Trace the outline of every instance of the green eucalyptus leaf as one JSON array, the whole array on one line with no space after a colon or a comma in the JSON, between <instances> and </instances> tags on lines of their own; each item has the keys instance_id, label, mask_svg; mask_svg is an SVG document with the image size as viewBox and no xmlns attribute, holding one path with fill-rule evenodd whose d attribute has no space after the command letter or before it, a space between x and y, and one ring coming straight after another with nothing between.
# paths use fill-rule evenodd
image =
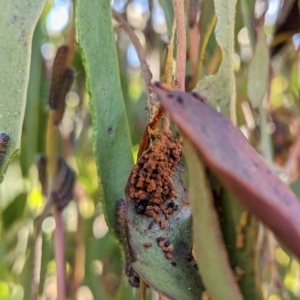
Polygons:
<instances>
[{"instance_id":1,"label":"green eucalyptus leaf","mask_svg":"<svg viewBox=\"0 0 300 300\"><path fill-rule=\"evenodd\" d=\"M133 268L139 273L146 282L156 290L171 299L186 300L199 299L204 290L201 280L197 270L197 265L195 260L191 258L192 244L192 235L191 228L192 224L190 207L187 199L188 193L183 183L182 174L184 169L183 165L178 164L176 170L173 175L173 181L176 189L178 210L173 212L169 220L166 220L166 228L162 229L158 223L153 223L153 219L141 214L137 214L133 199L129 198L129 183L125 189L127 208L127 223L129 234L128 239L135 258L132 264ZM169 240L174 247L171 259L167 259L165 254L159 245L157 239L166 234L166 240ZM150 248L143 245L148 242L153 243Z\"/></svg>"},{"instance_id":2,"label":"green eucalyptus leaf","mask_svg":"<svg viewBox=\"0 0 300 300\"><path fill-rule=\"evenodd\" d=\"M214 27L216 23L216 18L214 6L214 2L212 1L204 1L203 4L200 21L200 35L201 37L199 43L199 59L198 63L197 72L198 73L195 79L196 80L200 78L201 78L203 66L204 59L207 54L206 52L206 48Z\"/></svg>"},{"instance_id":3,"label":"green eucalyptus leaf","mask_svg":"<svg viewBox=\"0 0 300 300\"><path fill-rule=\"evenodd\" d=\"M255 52L253 57L250 62L248 71L247 90L248 97L251 102L252 106L256 108L260 106L266 93L268 85L269 79L269 51L266 40L266 35L261 27L258 34L258 40L255 48Z\"/></svg>"},{"instance_id":4,"label":"green eucalyptus leaf","mask_svg":"<svg viewBox=\"0 0 300 300\"><path fill-rule=\"evenodd\" d=\"M164 11L166 22L168 33L169 38L171 38L172 34L172 30L174 15L173 2L170 0L159 0L159 2L162 7Z\"/></svg>"},{"instance_id":5,"label":"green eucalyptus leaf","mask_svg":"<svg viewBox=\"0 0 300 300\"><path fill-rule=\"evenodd\" d=\"M0 0L1 7L0 16L0 113L0 133L6 132L10 137L8 148L4 160L0 165L0 184L3 180L3 177L9 163L16 154L19 149L26 101L26 97L29 78L31 49L33 33L36 24L44 6L45 0L25 0L21 1L17 0L5 1L7 0Z\"/></svg>"},{"instance_id":6,"label":"green eucalyptus leaf","mask_svg":"<svg viewBox=\"0 0 300 300\"><path fill-rule=\"evenodd\" d=\"M27 194L23 193L19 195L4 209L2 213L2 222L4 230L8 230L11 225L15 222L22 218L24 214L26 204Z\"/></svg>"},{"instance_id":7,"label":"green eucalyptus leaf","mask_svg":"<svg viewBox=\"0 0 300 300\"><path fill-rule=\"evenodd\" d=\"M235 81L233 65L234 43L235 38L234 27L235 12L236 0L230 0L225 2L221 0L214 0L215 12L217 19L217 23L215 29L215 35L222 54L222 62L217 73L213 76L207 77L200 81L194 90L207 97L207 101L213 106L216 107L224 114L231 117L231 119L235 120L236 116L235 112L236 100Z\"/></svg>"},{"instance_id":8,"label":"green eucalyptus leaf","mask_svg":"<svg viewBox=\"0 0 300 300\"><path fill-rule=\"evenodd\" d=\"M103 1L93 0L89 1L77 0L76 6L77 41L78 41L82 56L87 78L87 87L90 97L90 102L94 133L93 137L98 174L100 183L103 190L104 197L102 201L107 224L113 231L116 227L116 201L122 196L127 177L131 170L133 163L132 147L120 81L118 61L112 24L110 1Z\"/></svg>"},{"instance_id":9,"label":"green eucalyptus leaf","mask_svg":"<svg viewBox=\"0 0 300 300\"><path fill-rule=\"evenodd\" d=\"M243 299L238 287L235 276L233 274L229 261L227 252L223 240L218 217L214 206L214 202L210 187L206 177L205 169L200 161L192 144L187 140L185 140L184 148L184 152L187 163L189 174L189 197L194 216L193 221L194 243L194 249L198 259L199 270L211 299Z\"/></svg>"},{"instance_id":10,"label":"green eucalyptus leaf","mask_svg":"<svg viewBox=\"0 0 300 300\"><path fill-rule=\"evenodd\" d=\"M209 179L215 198L216 205L219 217L224 239L232 269L235 270L239 278L238 283L245 300L250 300L255 299L260 300L264 299L261 286L261 281L259 267L259 255L257 248L258 227L259 223L255 217L245 210L243 206L238 203L236 198L224 187L222 185L216 177L211 174Z\"/></svg>"}]
</instances>

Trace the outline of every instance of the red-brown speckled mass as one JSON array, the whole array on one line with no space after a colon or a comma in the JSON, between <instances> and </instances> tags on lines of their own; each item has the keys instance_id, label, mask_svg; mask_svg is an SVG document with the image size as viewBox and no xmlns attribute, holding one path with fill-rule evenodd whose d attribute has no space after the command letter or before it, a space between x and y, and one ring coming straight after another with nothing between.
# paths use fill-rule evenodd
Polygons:
<instances>
[{"instance_id":1,"label":"red-brown speckled mass","mask_svg":"<svg viewBox=\"0 0 300 300\"><path fill-rule=\"evenodd\" d=\"M151 145L149 150L142 156L134 167L129 180L130 186L129 190L130 196L135 202L136 212L153 218L154 222L159 223L162 230L166 225L166 221L158 217L159 212L163 212L167 220L173 212L179 207L172 202L176 199L176 193L174 185L172 181L172 177L181 156L182 148L178 141L174 139L170 131L162 133L162 135L157 137L156 141ZM163 204L167 200L172 201L165 208Z\"/></svg>"}]
</instances>

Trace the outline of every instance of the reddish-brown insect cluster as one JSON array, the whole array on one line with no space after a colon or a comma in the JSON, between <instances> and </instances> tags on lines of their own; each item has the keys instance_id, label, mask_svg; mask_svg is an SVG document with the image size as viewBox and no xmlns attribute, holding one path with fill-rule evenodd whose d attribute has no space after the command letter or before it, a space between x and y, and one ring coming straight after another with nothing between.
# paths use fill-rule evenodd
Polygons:
<instances>
[{"instance_id":1,"label":"reddish-brown insect cluster","mask_svg":"<svg viewBox=\"0 0 300 300\"><path fill-rule=\"evenodd\" d=\"M178 141L174 140L171 132L164 132L161 136L157 137L156 142L151 145L149 150L142 156L134 167L129 180L130 185L129 190L130 197L135 201L135 206L136 212L153 218L154 222L159 223L162 229L166 227L166 221L158 216L160 212L164 213L166 219L168 220L173 211L178 209L178 205L173 202L176 198L176 193L172 178L175 169L180 160L182 149ZM166 207L163 205L166 200L170 200Z\"/></svg>"},{"instance_id":2,"label":"reddish-brown insect cluster","mask_svg":"<svg viewBox=\"0 0 300 300\"><path fill-rule=\"evenodd\" d=\"M167 241L167 236L165 235L163 235L158 238L157 239L158 244L162 249L165 254L167 259L171 259L172 258L172 254L171 253L174 249L174 247L168 239Z\"/></svg>"}]
</instances>

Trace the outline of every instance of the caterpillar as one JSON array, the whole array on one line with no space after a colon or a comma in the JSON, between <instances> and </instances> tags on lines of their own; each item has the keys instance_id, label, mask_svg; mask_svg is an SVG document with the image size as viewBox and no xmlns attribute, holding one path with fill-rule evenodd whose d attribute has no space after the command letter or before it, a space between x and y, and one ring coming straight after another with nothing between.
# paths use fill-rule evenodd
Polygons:
<instances>
[{"instance_id":1,"label":"caterpillar","mask_svg":"<svg viewBox=\"0 0 300 300\"><path fill-rule=\"evenodd\" d=\"M61 156L57 160L57 172L55 182L51 192L51 196L54 203L59 210L63 210L68 204L72 199L75 181L75 174L73 170L68 166L65 160ZM48 191L47 180L48 182L47 173L47 158L43 154L38 161L38 172L43 194L46 196Z\"/></svg>"},{"instance_id":2,"label":"caterpillar","mask_svg":"<svg viewBox=\"0 0 300 300\"><path fill-rule=\"evenodd\" d=\"M49 96L49 105L52 110L56 111L54 118L54 125L58 125L60 122L63 116L65 108L65 99L66 95L69 91L73 83L74 79L74 71L68 67L68 56L69 50L68 46L64 45L59 47L56 54L53 65L52 78L51 86Z\"/></svg>"},{"instance_id":3,"label":"caterpillar","mask_svg":"<svg viewBox=\"0 0 300 300\"><path fill-rule=\"evenodd\" d=\"M128 279L129 284L134 287L138 288L140 285L140 280L139 276L135 271L132 266L132 261L133 263L136 259L132 250L130 246L129 237L128 227L126 217L126 201L123 199L119 199L117 202L118 224L118 230L117 234L122 245L125 256L125 273Z\"/></svg>"}]
</instances>

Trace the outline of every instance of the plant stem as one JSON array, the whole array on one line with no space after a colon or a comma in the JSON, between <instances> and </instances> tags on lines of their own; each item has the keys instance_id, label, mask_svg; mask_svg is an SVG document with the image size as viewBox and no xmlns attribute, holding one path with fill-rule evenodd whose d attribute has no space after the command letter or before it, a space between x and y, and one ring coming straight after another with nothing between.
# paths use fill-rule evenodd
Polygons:
<instances>
[{"instance_id":1,"label":"plant stem","mask_svg":"<svg viewBox=\"0 0 300 300\"><path fill-rule=\"evenodd\" d=\"M47 127L46 140L46 153L47 161L48 187L48 191L47 200L49 201L51 198L51 193L54 182L54 180L56 176L57 163L56 148L56 138L57 128L53 125L54 115L55 115L54 111L50 111L49 114Z\"/></svg>"},{"instance_id":2,"label":"plant stem","mask_svg":"<svg viewBox=\"0 0 300 300\"><path fill-rule=\"evenodd\" d=\"M65 243L64 236L64 227L62 215L62 211L55 208L54 212L54 216L56 224L54 239L55 255L57 279L57 300L64 300L66 296L66 291L65 280L66 276L65 267L65 252L64 241Z\"/></svg>"},{"instance_id":3,"label":"plant stem","mask_svg":"<svg viewBox=\"0 0 300 300\"><path fill-rule=\"evenodd\" d=\"M36 300L38 297L38 290L40 282L40 274L41 266L42 250L41 252L42 246L42 240L41 231L40 229L39 231L37 227L37 231L35 238L34 245L33 265L33 269L31 283L31 298L32 300Z\"/></svg>"},{"instance_id":4,"label":"plant stem","mask_svg":"<svg viewBox=\"0 0 300 300\"><path fill-rule=\"evenodd\" d=\"M174 17L172 29L172 34L169 45L168 50L165 66L165 77L164 79L167 85L167 86L171 88L173 80L173 61L174 43L176 28L176 19L174 15ZM165 110L164 114L163 125L163 131L165 132L169 130L170 124L169 116L167 112Z\"/></svg>"},{"instance_id":5,"label":"plant stem","mask_svg":"<svg viewBox=\"0 0 300 300\"><path fill-rule=\"evenodd\" d=\"M46 204L42 213L38 220L36 228L36 232L34 244L33 265L32 279L31 288L31 299L36 300L38 297L38 290L40 282L41 259L42 257L42 241L41 228L43 221L49 212L51 208L52 204L51 196L51 192L56 172L56 157L55 153L56 145L55 143L56 129L53 125L53 119L54 115L53 110L49 112L48 120L46 136L46 149L48 182L47 185L48 187Z\"/></svg>"},{"instance_id":6,"label":"plant stem","mask_svg":"<svg viewBox=\"0 0 300 300\"><path fill-rule=\"evenodd\" d=\"M173 66L173 57L174 47L174 43L176 28L176 19L174 18L172 29L172 34L169 45L168 50L165 66L165 77L164 79L167 84L170 85L172 84Z\"/></svg>"},{"instance_id":7,"label":"plant stem","mask_svg":"<svg viewBox=\"0 0 300 300\"><path fill-rule=\"evenodd\" d=\"M76 46L75 37L76 33L75 22L74 23L75 18L74 15L75 11L74 6L74 2L72 7L71 5L71 9L69 17L71 21L70 22L71 24L68 36L67 37L66 43L69 49L67 59L67 66L71 66L73 59L75 51L75 44Z\"/></svg>"},{"instance_id":8,"label":"plant stem","mask_svg":"<svg viewBox=\"0 0 300 300\"><path fill-rule=\"evenodd\" d=\"M151 120L151 116L152 108L153 104L151 102L152 96L152 92L149 88L152 78L152 74L146 61L146 55L144 50L140 42L140 41L134 31L125 19L118 13L113 9L112 10L112 15L115 20L119 23L120 23L121 28L125 31L136 50L141 66L142 76L144 80L145 87L146 101L146 105L148 110L148 114L147 118L148 122Z\"/></svg>"},{"instance_id":9,"label":"plant stem","mask_svg":"<svg viewBox=\"0 0 300 300\"><path fill-rule=\"evenodd\" d=\"M175 76L176 80L175 84L179 90L184 91L185 89L185 79L186 57L186 32L185 23L184 4L184 0L173 0L174 12L177 24L177 50L176 69Z\"/></svg>"},{"instance_id":10,"label":"plant stem","mask_svg":"<svg viewBox=\"0 0 300 300\"><path fill-rule=\"evenodd\" d=\"M140 296L139 300L146 300L146 296L147 284L141 277L140 280Z\"/></svg>"}]
</instances>

